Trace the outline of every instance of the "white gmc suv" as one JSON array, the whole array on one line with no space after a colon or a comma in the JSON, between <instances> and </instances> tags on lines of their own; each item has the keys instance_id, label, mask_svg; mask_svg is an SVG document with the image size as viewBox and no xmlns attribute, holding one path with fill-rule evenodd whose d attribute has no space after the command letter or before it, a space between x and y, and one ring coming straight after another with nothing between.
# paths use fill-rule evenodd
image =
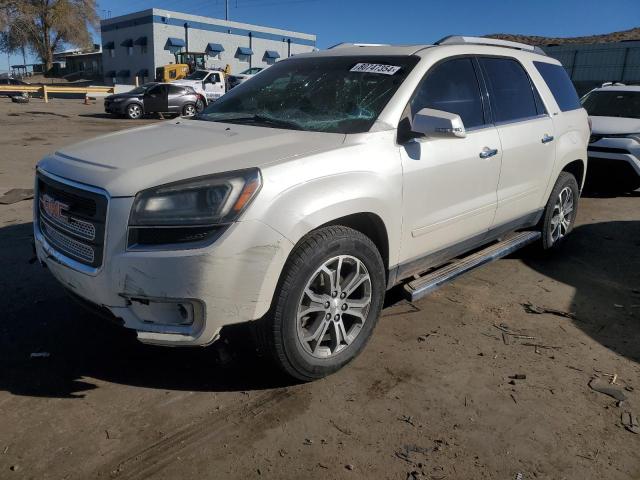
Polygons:
<instances>
[{"instance_id":1,"label":"white gmc suv","mask_svg":"<svg viewBox=\"0 0 640 480\"><path fill-rule=\"evenodd\" d=\"M41 160L37 166L34 229L37 256L74 298L136 331L141 342L172 346L212 344L226 325L250 322L261 350L291 376L308 381L336 371L360 353L371 335L382 308L386 290L401 283L408 297L416 299L464 272L537 240L545 248L557 247L571 230L587 166L588 118L561 64L527 45L487 39L451 36L431 46L371 46L345 45L284 60L232 90L192 120L181 119L114 133L67 147Z\"/></svg>"}]
</instances>

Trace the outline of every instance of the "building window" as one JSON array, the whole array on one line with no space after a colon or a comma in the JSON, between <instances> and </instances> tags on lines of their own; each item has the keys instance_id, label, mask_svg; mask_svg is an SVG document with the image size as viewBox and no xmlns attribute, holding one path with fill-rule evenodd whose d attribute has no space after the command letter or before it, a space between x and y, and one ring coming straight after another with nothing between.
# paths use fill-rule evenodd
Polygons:
<instances>
[{"instance_id":1,"label":"building window","mask_svg":"<svg viewBox=\"0 0 640 480\"><path fill-rule=\"evenodd\" d=\"M141 54L147 54L147 45L141 45Z\"/></svg>"},{"instance_id":2,"label":"building window","mask_svg":"<svg viewBox=\"0 0 640 480\"><path fill-rule=\"evenodd\" d=\"M115 56L115 49L111 49L110 48L109 53L110 58L114 58Z\"/></svg>"},{"instance_id":3,"label":"building window","mask_svg":"<svg viewBox=\"0 0 640 480\"><path fill-rule=\"evenodd\" d=\"M238 60L241 62L249 63L251 56L249 55L239 54L238 56Z\"/></svg>"},{"instance_id":4,"label":"building window","mask_svg":"<svg viewBox=\"0 0 640 480\"><path fill-rule=\"evenodd\" d=\"M128 56L132 56L133 54L133 47L131 46L132 47L127 47L127 52Z\"/></svg>"}]
</instances>

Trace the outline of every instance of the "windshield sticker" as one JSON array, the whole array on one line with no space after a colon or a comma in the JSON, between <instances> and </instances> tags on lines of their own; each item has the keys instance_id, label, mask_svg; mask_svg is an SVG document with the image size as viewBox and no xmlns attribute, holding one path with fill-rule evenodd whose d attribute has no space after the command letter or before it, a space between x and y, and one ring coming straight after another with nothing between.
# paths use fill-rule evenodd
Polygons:
<instances>
[{"instance_id":1,"label":"windshield sticker","mask_svg":"<svg viewBox=\"0 0 640 480\"><path fill-rule=\"evenodd\" d=\"M400 66L396 66L379 64L361 63L357 63L350 71L352 72L371 73L377 73L387 75L393 75L398 72L401 68Z\"/></svg>"}]
</instances>

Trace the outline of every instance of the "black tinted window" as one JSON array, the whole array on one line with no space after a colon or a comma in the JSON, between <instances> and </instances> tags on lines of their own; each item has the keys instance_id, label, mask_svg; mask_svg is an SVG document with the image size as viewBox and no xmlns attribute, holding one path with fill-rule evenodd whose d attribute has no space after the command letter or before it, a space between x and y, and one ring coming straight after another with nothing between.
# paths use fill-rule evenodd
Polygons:
<instances>
[{"instance_id":1,"label":"black tinted window","mask_svg":"<svg viewBox=\"0 0 640 480\"><path fill-rule=\"evenodd\" d=\"M640 91L602 90L598 90L588 94L582 104L590 116L601 116L631 118L640 119Z\"/></svg>"},{"instance_id":2,"label":"black tinted window","mask_svg":"<svg viewBox=\"0 0 640 480\"><path fill-rule=\"evenodd\" d=\"M472 60L468 58L461 58L446 61L429 71L422 83L418 88L410 105L412 117L423 108L430 108L460 115L466 129L485 124L482 104L478 82Z\"/></svg>"},{"instance_id":3,"label":"black tinted window","mask_svg":"<svg viewBox=\"0 0 640 480\"><path fill-rule=\"evenodd\" d=\"M169 85L168 87L170 96L171 95L181 95L185 93L185 89L183 87L179 87L174 85Z\"/></svg>"},{"instance_id":4,"label":"black tinted window","mask_svg":"<svg viewBox=\"0 0 640 480\"><path fill-rule=\"evenodd\" d=\"M545 81L562 112L577 109L581 107L578 95L566 71L563 66L542 62L534 62L535 66Z\"/></svg>"},{"instance_id":5,"label":"black tinted window","mask_svg":"<svg viewBox=\"0 0 640 480\"><path fill-rule=\"evenodd\" d=\"M484 70L487 81L493 115L495 123L515 121L537 116L538 112L534 91L530 80L525 70L516 60L505 58L479 58L480 62Z\"/></svg>"}]
</instances>

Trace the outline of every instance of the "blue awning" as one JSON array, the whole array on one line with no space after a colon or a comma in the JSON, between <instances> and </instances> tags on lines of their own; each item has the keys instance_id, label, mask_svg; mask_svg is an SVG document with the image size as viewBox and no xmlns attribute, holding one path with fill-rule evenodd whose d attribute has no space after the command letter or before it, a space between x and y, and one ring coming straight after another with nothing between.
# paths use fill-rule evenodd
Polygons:
<instances>
[{"instance_id":1,"label":"blue awning","mask_svg":"<svg viewBox=\"0 0 640 480\"><path fill-rule=\"evenodd\" d=\"M208 43L206 48L204 52L209 53L217 54L225 51L224 47L220 44L216 43Z\"/></svg>"},{"instance_id":2,"label":"blue awning","mask_svg":"<svg viewBox=\"0 0 640 480\"><path fill-rule=\"evenodd\" d=\"M133 47L133 39L125 39L121 44L121 46L126 47Z\"/></svg>"},{"instance_id":3,"label":"blue awning","mask_svg":"<svg viewBox=\"0 0 640 480\"><path fill-rule=\"evenodd\" d=\"M185 45L185 41L179 38L171 37L169 37L166 42L165 49L169 47L173 47L177 48L184 47Z\"/></svg>"},{"instance_id":4,"label":"blue awning","mask_svg":"<svg viewBox=\"0 0 640 480\"><path fill-rule=\"evenodd\" d=\"M147 44L147 38L146 36L142 36L137 39L136 40L134 43L136 45L142 46L146 46Z\"/></svg>"},{"instance_id":5,"label":"blue awning","mask_svg":"<svg viewBox=\"0 0 640 480\"><path fill-rule=\"evenodd\" d=\"M277 59L280 58L280 54L276 51L270 50L266 50L265 53L265 58L273 59Z\"/></svg>"},{"instance_id":6,"label":"blue awning","mask_svg":"<svg viewBox=\"0 0 640 480\"><path fill-rule=\"evenodd\" d=\"M130 70L120 70L117 76L120 77L126 78L130 77Z\"/></svg>"},{"instance_id":7,"label":"blue awning","mask_svg":"<svg viewBox=\"0 0 640 480\"><path fill-rule=\"evenodd\" d=\"M238 47L237 55L253 55L253 52L251 48L247 47Z\"/></svg>"},{"instance_id":8,"label":"blue awning","mask_svg":"<svg viewBox=\"0 0 640 480\"><path fill-rule=\"evenodd\" d=\"M115 48L114 42L112 41L113 42L108 42L103 45L103 49L106 50L111 50Z\"/></svg>"}]
</instances>

